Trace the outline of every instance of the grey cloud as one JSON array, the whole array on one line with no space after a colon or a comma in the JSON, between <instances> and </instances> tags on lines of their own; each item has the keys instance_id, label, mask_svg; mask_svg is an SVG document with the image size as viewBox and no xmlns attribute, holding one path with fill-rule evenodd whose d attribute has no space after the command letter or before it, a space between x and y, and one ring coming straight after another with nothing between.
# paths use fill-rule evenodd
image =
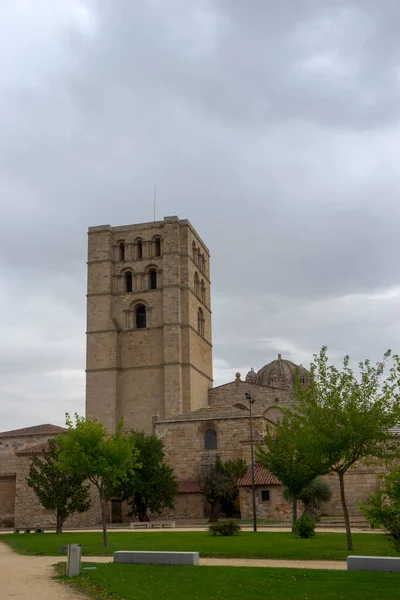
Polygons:
<instances>
[{"instance_id":1,"label":"grey cloud","mask_svg":"<svg viewBox=\"0 0 400 600\"><path fill-rule=\"evenodd\" d=\"M211 249L212 261L214 348L216 383L252 366L259 368L280 351L296 362L308 363L312 353L327 342L334 360L348 352L358 360L367 356L378 359L387 347L395 347L400 323L397 317L399 186L397 147L399 143L398 28L400 9L397 2L290 0L284 3L253 1L250 8L239 0L116 2L101 1L69 3L75 13L68 16L64 4L49 1L47 9L17 14L11 3L0 21L0 51L15 58L0 70L0 202L0 297L2 340L0 351L0 417L9 427L51 420L62 424L64 411L84 410L84 365L86 228L90 225L151 221L153 186L158 186L157 217L173 214L189 218ZM394 294L378 299L378 292L392 289Z\"/></svg>"}]
</instances>

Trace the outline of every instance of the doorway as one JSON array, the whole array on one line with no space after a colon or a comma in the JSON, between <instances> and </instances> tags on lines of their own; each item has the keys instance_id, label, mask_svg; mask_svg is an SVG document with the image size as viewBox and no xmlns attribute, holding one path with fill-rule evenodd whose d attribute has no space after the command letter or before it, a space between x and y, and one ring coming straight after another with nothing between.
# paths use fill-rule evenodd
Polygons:
<instances>
[{"instance_id":1,"label":"doorway","mask_svg":"<svg viewBox=\"0 0 400 600\"><path fill-rule=\"evenodd\" d=\"M122 521L122 500L112 499L111 502L111 523L121 523Z\"/></svg>"}]
</instances>

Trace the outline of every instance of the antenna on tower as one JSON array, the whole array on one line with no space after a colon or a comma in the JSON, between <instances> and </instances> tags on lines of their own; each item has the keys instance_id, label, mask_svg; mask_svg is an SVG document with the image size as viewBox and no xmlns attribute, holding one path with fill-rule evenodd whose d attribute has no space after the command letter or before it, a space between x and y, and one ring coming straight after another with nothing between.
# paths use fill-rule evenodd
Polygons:
<instances>
[{"instance_id":1,"label":"antenna on tower","mask_svg":"<svg viewBox=\"0 0 400 600\"><path fill-rule=\"evenodd\" d=\"M154 209L154 223L156 220L156 199L157 187L155 184L154 189L153 199Z\"/></svg>"}]
</instances>

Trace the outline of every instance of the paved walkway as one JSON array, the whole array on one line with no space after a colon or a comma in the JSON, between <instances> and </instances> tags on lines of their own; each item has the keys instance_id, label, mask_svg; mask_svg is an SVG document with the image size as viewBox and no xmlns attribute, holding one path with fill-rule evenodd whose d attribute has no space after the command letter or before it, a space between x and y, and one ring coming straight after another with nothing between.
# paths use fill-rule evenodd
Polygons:
<instances>
[{"instance_id":1,"label":"paved walkway","mask_svg":"<svg viewBox=\"0 0 400 600\"><path fill-rule=\"evenodd\" d=\"M36 557L22 556L14 552L5 543L0 543L0 595L2 600L31 600L36 597L42 600L80 600L86 598L69 587L53 580L54 570L52 566L57 562L66 561L66 557ZM204 558L200 560L200 566L286 567L291 568L346 570L346 561L318 561L247 559L218 559ZM101 563L112 562L112 557L83 557L84 562L96 562Z\"/></svg>"}]
</instances>

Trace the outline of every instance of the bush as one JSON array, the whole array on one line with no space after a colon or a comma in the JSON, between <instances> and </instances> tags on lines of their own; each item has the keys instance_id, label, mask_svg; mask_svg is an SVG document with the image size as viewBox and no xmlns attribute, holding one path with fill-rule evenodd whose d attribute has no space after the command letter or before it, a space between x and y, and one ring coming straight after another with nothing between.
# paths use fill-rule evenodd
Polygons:
<instances>
[{"instance_id":1,"label":"bush","mask_svg":"<svg viewBox=\"0 0 400 600\"><path fill-rule=\"evenodd\" d=\"M316 478L303 488L297 496L297 499L303 503L304 509L310 516L312 518L316 521L320 519L321 510L324 504L329 502L332 496L332 492L327 484L318 478ZM283 496L286 501L292 501L292 495L286 486L283 490Z\"/></svg>"},{"instance_id":2,"label":"bush","mask_svg":"<svg viewBox=\"0 0 400 600\"><path fill-rule=\"evenodd\" d=\"M383 481L382 487L374 494L369 496L366 502L359 503L360 508L372 527L383 527L388 535L394 546L396 552L400 552L400 466L396 466L390 473L384 474L380 477Z\"/></svg>"},{"instance_id":3,"label":"bush","mask_svg":"<svg viewBox=\"0 0 400 600\"><path fill-rule=\"evenodd\" d=\"M229 521L227 522L217 522L210 525L208 529L211 535L215 536L219 534L223 536L231 536L238 533L241 529L237 523L233 521Z\"/></svg>"},{"instance_id":4,"label":"bush","mask_svg":"<svg viewBox=\"0 0 400 600\"><path fill-rule=\"evenodd\" d=\"M310 515L305 511L300 518L295 522L294 528L294 532L302 538L305 539L315 536L316 521L310 517Z\"/></svg>"}]
</instances>

